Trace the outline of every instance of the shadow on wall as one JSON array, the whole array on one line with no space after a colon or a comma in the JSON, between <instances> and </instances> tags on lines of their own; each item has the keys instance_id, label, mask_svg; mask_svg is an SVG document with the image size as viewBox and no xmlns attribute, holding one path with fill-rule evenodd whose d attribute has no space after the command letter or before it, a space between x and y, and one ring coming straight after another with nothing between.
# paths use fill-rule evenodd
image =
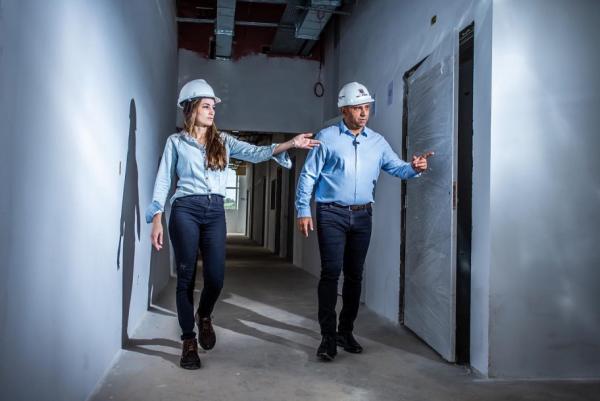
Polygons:
<instances>
[{"instance_id":1,"label":"shadow on wall","mask_svg":"<svg viewBox=\"0 0 600 401\"><path fill-rule=\"evenodd\" d=\"M122 326L121 341L123 347L129 342L128 330L129 314L131 299L134 269L135 256L136 234L138 242L140 239L140 215L138 181L138 171L136 157L136 108L134 99L131 99L129 116L130 120L128 139L128 147L126 163L122 205L120 224L120 234L117 258L117 269L122 269ZM121 253L122 249L122 259L120 259Z\"/></svg>"},{"instance_id":2,"label":"shadow on wall","mask_svg":"<svg viewBox=\"0 0 600 401\"><path fill-rule=\"evenodd\" d=\"M160 292L167 283L171 274L169 268L171 262L170 251L170 240L167 227L166 213L162 213L163 239L163 247L160 251L156 251L155 247L151 247L151 255L149 277L148 283L147 306L151 310L154 301Z\"/></svg>"}]
</instances>

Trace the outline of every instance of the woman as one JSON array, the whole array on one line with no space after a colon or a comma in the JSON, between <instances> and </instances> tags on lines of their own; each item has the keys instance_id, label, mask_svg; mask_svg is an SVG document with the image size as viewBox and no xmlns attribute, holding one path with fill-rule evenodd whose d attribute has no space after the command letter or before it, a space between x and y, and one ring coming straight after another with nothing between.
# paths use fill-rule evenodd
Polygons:
<instances>
[{"instance_id":1,"label":"woman","mask_svg":"<svg viewBox=\"0 0 600 401\"><path fill-rule=\"evenodd\" d=\"M163 244L163 229L161 219L172 178L176 174L178 179L175 193L171 198L172 208L168 228L175 255L177 274L176 302L179 323L182 330L183 349L180 364L184 369L197 369L201 367L198 351L194 322L198 324L200 345L207 350L214 348L216 339L211 320L211 314L223 285L225 261L226 228L224 206L224 199L226 184L226 169L231 157L255 163L273 159L286 168L292 167L286 151L292 148L310 149L318 145L319 141L311 139L312 134L300 134L288 142L266 146L256 146L236 139L229 135L218 132L214 123L215 105L220 102L213 90L203 79L197 79L187 83L181 90L178 103L184 114L184 130L168 137L156 179L152 201L146 212L147 223L152 222L151 240L154 247L159 251ZM199 306L195 314L193 308L193 297L198 247L202 253L204 286L201 295Z\"/></svg>"}]
</instances>

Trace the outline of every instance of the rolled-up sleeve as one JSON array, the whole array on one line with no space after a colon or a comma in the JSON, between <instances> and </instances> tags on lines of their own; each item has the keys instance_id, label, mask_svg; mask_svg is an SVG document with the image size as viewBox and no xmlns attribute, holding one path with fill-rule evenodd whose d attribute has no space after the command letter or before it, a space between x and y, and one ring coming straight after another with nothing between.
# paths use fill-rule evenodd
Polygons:
<instances>
[{"instance_id":1,"label":"rolled-up sleeve","mask_svg":"<svg viewBox=\"0 0 600 401\"><path fill-rule=\"evenodd\" d=\"M308 154L298 180L296 192L296 200L295 204L298 218L305 217L311 217L310 201L312 196L314 187L317 180L321 173L325 160L326 150L325 146L322 142L321 145L310 150ZM320 139L320 135L318 133L315 139Z\"/></svg>"},{"instance_id":2,"label":"rolled-up sleeve","mask_svg":"<svg viewBox=\"0 0 600 401\"><path fill-rule=\"evenodd\" d=\"M174 175L175 169L177 162L177 154L173 137L168 137L158 171L154 187L153 195L151 204L147 207L145 215L147 223L151 223L154 216L155 215L160 212L164 212L164 208L169 191L171 187L171 182Z\"/></svg>"},{"instance_id":3,"label":"rolled-up sleeve","mask_svg":"<svg viewBox=\"0 0 600 401\"><path fill-rule=\"evenodd\" d=\"M292 163L287 152L283 152L276 155L273 155L274 150L278 144L274 144L266 146L257 146L237 139L229 135L225 134L225 142L229 150L229 155L230 157L254 163L258 163L272 159L285 168L289 169L292 167Z\"/></svg>"},{"instance_id":4,"label":"rolled-up sleeve","mask_svg":"<svg viewBox=\"0 0 600 401\"><path fill-rule=\"evenodd\" d=\"M404 179L418 177L420 174L415 171L412 167L411 164L403 160L394 152L389 144L385 141L383 154L382 155L382 164L381 168L387 173L394 176Z\"/></svg>"}]
</instances>

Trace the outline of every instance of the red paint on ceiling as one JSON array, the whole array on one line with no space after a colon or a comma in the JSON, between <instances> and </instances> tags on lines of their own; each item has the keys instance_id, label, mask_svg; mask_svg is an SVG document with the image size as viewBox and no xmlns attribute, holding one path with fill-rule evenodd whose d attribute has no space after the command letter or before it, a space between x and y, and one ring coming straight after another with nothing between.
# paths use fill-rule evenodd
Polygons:
<instances>
[{"instance_id":1,"label":"red paint on ceiling","mask_svg":"<svg viewBox=\"0 0 600 401\"><path fill-rule=\"evenodd\" d=\"M178 38L179 48L190 50L196 52L205 57L209 57L210 43L211 37L214 37L214 26L211 24L180 23L178 25Z\"/></svg>"},{"instance_id":2,"label":"red paint on ceiling","mask_svg":"<svg viewBox=\"0 0 600 401\"><path fill-rule=\"evenodd\" d=\"M217 0L176 0L177 17L191 18L212 19L216 18Z\"/></svg>"},{"instance_id":3,"label":"red paint on ceiling","mask_svg":"<svg viewBox=\"0 0 600 401\"><path fill-rule=\"evenodd\" d=\"M255 3L237 2L235 16L236 21L268 22L273 23L279 23L286 7L285 4Z\"/></svg>"},{"instance_id":4,"label":"red paint on ceiling","mask_svg":"<svg viewBox=\"0 0 600 401\"><path fill-rule=\"evenodd\" d=\"M270 47L277 30L276 28L261 28L240 26L236 26L234 40L232 55L232 59L238 59L249 55L263 52L263 47Z\"/></svg>"},{"instance_id":5,"label":"red paint on ceiling","mask_svg":"<svg viewBox=\"0 0 600 401\"><path fill-rule=\"evenodd\" d=\"M263 53L269 50L278 28L244 26L236 25L234 29L234 35L232 47L232 59L238 59L252 54ZM210 57L210 44L214 39L214 24L206 23L178 22L178 47L196 52L205 57ZM279 23L286 7L284 4L258 3L238 1L236 5L235 21L242 21L270 23ZM177 0L177 17L187 18L206 19L212 20L216 19L217 0ZM311 54L307 57L302 57L308 59L319 60L321 53L321 41L318 41L313 48ZM274 54L270 57L301 57L294 55Z\"/></svg>"}]
</instances>

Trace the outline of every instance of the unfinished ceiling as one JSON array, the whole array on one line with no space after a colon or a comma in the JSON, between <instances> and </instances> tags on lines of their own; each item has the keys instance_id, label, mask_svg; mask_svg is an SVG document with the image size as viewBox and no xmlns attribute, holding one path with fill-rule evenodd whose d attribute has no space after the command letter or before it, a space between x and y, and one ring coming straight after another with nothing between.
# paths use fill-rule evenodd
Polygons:
<instances>
[{"instance_id":1,"label":"unfinished ceiling","mask_svg":"<svg viewBox=\"0 0 600 401\"><path fill-rule=\"evenodd\" d=\"M320 60L320 36L324 28L335 14L349 14L343 9L345 4L355 4L355 0L177 0L177 8L179 39L179 47L194 51L211 58L230 59L237 59L250 54L262 53L271 56L300 57Z\"/></svg>"}]
</instances>

